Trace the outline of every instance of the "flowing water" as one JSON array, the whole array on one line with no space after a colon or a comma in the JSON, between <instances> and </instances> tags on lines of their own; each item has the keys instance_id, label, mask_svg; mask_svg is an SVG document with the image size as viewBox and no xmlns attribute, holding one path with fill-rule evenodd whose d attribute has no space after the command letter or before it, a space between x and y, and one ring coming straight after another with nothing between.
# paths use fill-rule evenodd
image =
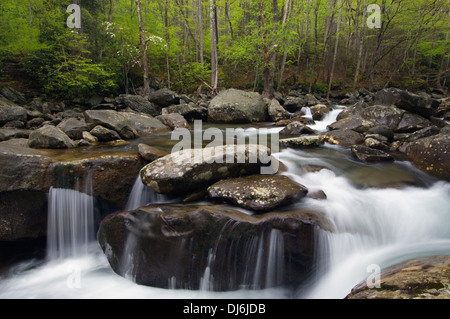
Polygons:
<instances>
[{"instance_id":1,"label":"flowing water","mask_svg":"<svg viewBox=\"0 0 450 319\"><path fill-rule=\"evenodd\" d=\"M308 208L323 211L331 227L330 231L321 230L315 234L318 245L316 260L317 270L307 283L294 292L283 287L265 288L277 283L282 274L284 242L279 230L274 230L253 238L247 242L249 271L246 276L250 285L237 291L223 292L214 292L214 275L211 271L218 253L211 247L207 265L202 276L199 290L175 289L164 289L135 285L131 274L125 278L119 276L112 271L104 254L93 237L92 213L95 209L95 200L84 192L60 188L51 188L49 195L49 235L46 260L33 259L14 265L0 277L0 298L190 298L344 298L356 284L366 279L372 272L415 257L450 253L450 183L435 180L417 170L408 162L399 162L368 165L355 161L348 150L334 146L327 145L321 148L306 150L285 149L275 155L288 167L284 174L308 187L310 191L322 190L327 198L323 200L305 199L296 205L301 208ZM137 178L126 209L133 209L149 203L165 203L174 200L149 191ZM324 131L327 125L333 122L341 109L337 109L315 126L315 130ZM168 278L168 287L176 288L176 278ZM123 268L129 270L130 266L124 260ZM311 171L308 167L318 168ZM131 237L129 247L133 245Z\"/></svg>"}]
</instances>

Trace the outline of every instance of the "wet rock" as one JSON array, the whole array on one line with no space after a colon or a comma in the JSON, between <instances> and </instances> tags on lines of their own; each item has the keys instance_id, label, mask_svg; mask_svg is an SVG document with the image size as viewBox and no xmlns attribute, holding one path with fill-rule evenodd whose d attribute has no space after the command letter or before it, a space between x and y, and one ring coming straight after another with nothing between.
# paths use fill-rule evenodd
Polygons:
<instances>
[{"instance_id":1,"label":"wet rock","mask_svg":"<svg viewBox=\"0 0 450 319\"><path fill-rule=\"evenodd\" d=\"M139 154L142 158L148 162L152 162L157 159L161 158L169 154L170 153L161 150L155 147L141 143L138 146L138 150Z\"/></svg>"},{"instance_id":2,"label":"wet rock","mask_svg":"<svg viewBox=\"0 0 450 319\"><path fill-rule=\"evenodd\" d=\"M165 125L172 129L183 128L190 129L190 126L186 120L181 114L175 113L171 113L169 114L163 114L156 117L157 121L158 120Z\"/></svg>"},{"instance_id":3,"label":"wet rock","mask_svg":"<svg viewBox=\"0 0 450 319\"><path fill-rule=\"evenodd\" d=\"M27 138L28 140L29 135L31 132L30 130L22 129L16 129L4 128L0 128L0 142L8 140L14 138Z\"/></svg>"},{"instance_id":4,"label":"wet rock","mask_svg":"<svg viewBox=\"0 0 450 319\"><path fill-rule=\"evenodd\" d=\"M398 126L403 117L405 111L394 106L372 105L374 106L369 106L363 109L362 114L362 118L373 122L379 125L383 125L395 130Z\"/></svg>"},{"instance_id":5,"label":"wet rock","mask_svg":"<svg viewBox=\"0 0 450 319\"><path fill-rule=\"evenodd\" d=\"M27 110L24 108L2 97L0 97L0 126L2 126L11 121L17 121L26 122L27 120Z\"/></svg>"},{"instance_id":6,"label":"wet rock","mask_svg":"<svg viewBox=\"0 0 450 319\"><path fill-rule=\"evenodd\" d=\"M293 113L301 110L301 109L306 103L304 99L299 97L288 97L286 101L284 102L283 107L286 111Z\"/></svg>"},{"instance_id":7,"label":"wet rock","mask_svg":"<svg viewBox=\"0 0 450 319\"><path fill-rule=\"evenodd\" d=\"M175 104L179 104L180 100L180 97L174 92L166 88L164 88L151 93L149 94L148 100L158 105L163 108Z\"/></svg>"},{"instance_id":8,"label":"wet rock","mask_svg":"<svg viewBox=\"0 0 450 319\"><path fill-rule=\"evenodd\" d=\"M375 125L373 121L362 119L364 118L352 117L348 117L343 119L342 119L335 122L327 126L328 129L332 130L343 129L352 130L356 132L362 133L366 132L372 128Z\"/></svg>"},{"instance_id":9,"label":"wet rock","mask_svg":"<svg viewBox=\"0 0 450 319\"><path fill-rule=\"evenodd\" d=\"M387 106L394 105L402 109L422 116L428 118L433 115L436 111L437 107L434 107L431 98L427 96L419 95L406 91L395 88L388 88L380 91L376 93L375 100L375 104L385 105Z\"/></svg>"},{"instance_id":10,"label":"wet rock","mask_svg":"<svg viewBox=\"0 0 450 319\"><path fill-rule=\"evenodd\" d=\"M352 289L351 293L345 299L450 299L450 256L430 256L410 260L383 270L380 275L380 280L378 286L368 287L367 282L362 282Z\"/></svg>"},{"instance_id":11,"label":"wet rock","mask_svg":"<svg viewBox=\"0 0 450 319\"><path fill-rule=\"evenodd\" d=\"M305 125L299 121L295 121L290 123L282 130L281 130L279 134L284 135L297 135L312 134L316 133L315 131L306 125Z\"/></svg>"},{"instance_id":12,"label":"wet rock","mask_svg":"<svg viewBox=\"0 0 450 319\"><path fill-rule=\"evenodd\" d=\"M98 138L94 136L90 133L86 131L85 131L83 132L82 133L82 138L88 145L92 145L97 143L98 142Z\"/></svg>"},{"instance_id":13,"label":"wet rock","mask_svg":"<svg viewBox=\"0 0 450 319\"><path fill-rule=\"evenodd\" d=\"M363 135L359 133L352 130L346 129L338 129L322 134L324 140L329 143L344 146L346 147L363 143L364 139Z\"/></svg>"},{"instance_id":14,"label":"wet rock","mask_svg":"<svg viewBox=\"0 0 450 319\"><path fill-rule=\"evenodd\" d=\"M285 110L278 101L277 99L272 99L272 100L268 102L268 113L271 120L275 122L281 120L285 119L289 119L291 117L290 113Z\"/></svg>"},{"instance_id":15,"label":"wet rock","mask_svg":"<svg viewBox=\"0 0 450 319\"><path fill-rule=\"evenodd\" d=\"M121 113L110 110L89 110L84 113L85 115L86 123L95 125L100 125L113 130L117 132L122 138L127 139L133 139L139 135L133 126Z\"/></svg>"},{"instance_id":16,"label":"wet rock","mask_svg":"<svg viewBox=\"0 0 450 319\"><path fill-rule=\"evenodd\" d=\"M318 121L322 120L325 116L327 114L331 111L329 109L326 105L322 104L318 104L316 105L310 107L310 108L312 115L313 120Z\"/></svg>"},{"instance_id":17,"label":"wet rock","mask_svg":"<svg viewBox=\"0 0 450 319\"><path fill-rule=\"evenodd\" d=\"M43 148L56 149L71 148L75 146L73 141L60 129L51 125L44 125L44 126L30 133L29 138L29 146L33 148Z\"/></svg>"},{"instance_id":18,"label":"wet rock","mask_svg":"<svg viewBox=\"0 0 450 319\"><path fill-rule=\"evenodd\" d=\"M341 111L337 117L337 121L341 120L345 118L353 117L358 118L362 118L362 114L364 109L368 106L367 104L361 101L347 107L343 110Z\"/></svg>"},{"instance_id":19,"label":"wet rock","mask_svg":"<svg viewBox=\"0 0 450 319\"><path fill-rule=\"evenodd\" d=\"M121 139L119 135L116 131L112 130L111 130L100 125L96 125L89 133L98 139L98 141L105 142L119 140Z\"/></svg>"},{"instance_id":20,"label":"wet rock","mask_svg":"<svg viewBox=\"0 0 450 319\"><path fill-rule=\"evenodd\" d=\"M11 101L16 104L22 105L26 103L26 98L24 94L11 87L7 86L1 86L0 89L0 94L4 96L7 99Z\"/></svg>"},{"instance_id":21,"label":"wet rock","mask_svg":"<svg viewBox=\"0 0 450 319\"><path fill-rule=\"evenodd\" d=\"M210 103L208 109L208 119L210 122L225 123L245 123L266 121L268 118L267 106L260 94L255 92L249 92L233 89L229 89L219 93Z\"/></svg>"},{"instance_id":22,"label":"wet rock","mask_svg":"<svg viewBox=\"0 0 450 319\"><path fill-rule=\"evenodd\" d=\"M394 131L388 127L384 125L379 125L369 129L367 132L367 134L375 134L380 135L386 137L388 142L392 142L394 138Z\"/></svg>"},{"instance_id":23,"label":"wet rock","mask_svg":"<svg viewBox=\"0 0 450 319\"><path fill-rule=\"evenodd\" d=\"M146 136L158 133L161 133L170 131L170 128L162 123L157 119L149 115L133 113L131 112L119 112L124 117L131 123L132 123L137 132L141 136Z\"/></svg>"},{"instance_id":24,"label":"wet rock","mask_svg":"<svg viewBox=\"0 0 450 319\"><path fill-rule=\"evenodd\" d=\"M313 135L309 136L306 136L298 137L283 139L280 140L280 145L284 147L298 148L307 147L316 147L321 145L324 144L325 138L321 135Z\"/></svg>"},{"instance_id":25,"label":"wet rock","mask_svg":"<svg viewBox=\"0 0 450 319\"><path fill-rule=\"evenodd\" d=\"M310 191L307 196L309 198L317 200L323 200L327 199L327 197L326 193L322 190L318 190L314 191Z\"/></svg>"},{"instance_id":26,"label":"wet rock","mask_svg":"<svg viewBox=\"0 0 450 319\"><path fill-rule=\"evenodd\" d=\"M259 173L263 165L270 161L270 150L266 147L262 145L228 145L224 146L211 147L203 149L187 149L176 152L154 161L143 168L140 174L143 183L158 193L167 194L179 194L204 188L224 178L242 176ZM262 153L267 155L265 159L260 156ZM262 160L267 161L263 164Z\"/></svg>"},{"instance_id":27,"label":"wet rock","mask_svg":"<svg viewBox=\"0 0 450 319\"><path fill-rule=\"evenodd\" d=\"M381 150L377 149L373 149L373 148L362 145L354 145L356 146L352 146L351 150L355 157L362 161L372 163L382 162L387 161L393 161L394 159L391 155Z\"/></svg>"},{"instance_id":28,"label":"wet rock","mask_svg":"<svg viewBox=\"0 0 450 319\"><path fill-rule=\"evenodd\" d=\"M271 210L281 205L291 204L300 200L308 193L308 189L304 186L292 181L289 177L281 175L252 175L250 176L223 180L214 184L208 188L208 194L213 199L218 199L227 201L244 208L256 211L266 211Z\"/></svg>"},{"instance_id":29,"label":"wet rock","mask_svg":"<svg viewBox=\"0 0 450 319\"><path fill-rule=\"evenodd\" d=\"M419 115L407 112L403 115L403 116L400 122L395 130L395 132L414 132L432 125L431 122L423 117Z\"/></svg>"},{"instance_id":30,"label":"wet rock","mask_svg":"<svg viewBox=\"0 0 450 319\"><path fill-rule=\"evenodd\" d=\"M192 102L188 103L184 103L176 105L172 105L166 108L166 109L169 114L172 113L178 113L182 115L187 121L200 120L207 120L208 114L208 110L207 108L200 105L198 105Z\"/></svg>"},{"instance_id":31,"label":"wet rock","mask_svg":"<svg viewBox=\"0 0 450 319\"><path fill-rule=\"evenodd\" d=\"M89 131L92 127L92 126L85 124L87 123L83 120L85 119L79 120L75 118L66 118L61 121L61 122L57 127L59 128L67 134L71 139L76 140L81 139L82 137L82 133L85 131Z\"/></svg>"},{"instance_id":32,"label":"wet rock","mask_svg":"<svg viewBox=\"0 0 450 319\"><path fill-rule=\"evenodd\" d=\"M0 241L5 241L7 242L28 240L46 236L47 220L47 196L45 192L29 191L15 191L13 192L0 192Z\"/></svg>"},{"instance_id":33,"label":"wet rock","mask_svg":"<svg viewBox=\"0 0 450 319\"><path fill-rule=\"evenodd\" d=\"M128 95L124 94L119 96L119 101L123 104L135 111L139 113L142 113L154 116L161 114L161 107L151 102L147 99L141 96L137 95Z\"/></svg>"},{"instance_id":34,"label":"wet rock","mask_svg":"<svg viewBox=\"0 0 450 319\"><path fill-rule=\"evenodd\" d=\"M405 152L408 158L420 169L438 178L450 181L450 134L438 134L432 136L418 139L408 144Z\"/></svg>"},{"instance_id":35,"label":"wet rock","mask_svg":"<svg viewBox=\"0 0 450 319\"><path fill-rule=\"evenodd\" d=\"M130 277L138 284L164 288L203 289L218 291L236 290L244 287L256 289L278 286L297 286L308 278L314 266L315 230L320 224L320 213L311 211L277 212L250 216L227 206L217 205L200 206L196 205L150 205L131 212L114 213L102 220L98 234L98 240L113 270L119 275ZM274 250L274 243L279 243L278 250Z\"/></svg>"}]
</instances>

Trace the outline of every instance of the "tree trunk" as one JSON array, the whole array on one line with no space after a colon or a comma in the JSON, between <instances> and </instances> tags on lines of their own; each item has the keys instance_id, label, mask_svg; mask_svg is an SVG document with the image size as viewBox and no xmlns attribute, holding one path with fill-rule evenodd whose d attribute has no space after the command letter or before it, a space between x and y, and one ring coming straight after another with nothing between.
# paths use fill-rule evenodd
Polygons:
<instances>
[{"instance_id":1,"label":"tree trunk","mask_svg":"<svg viewBox=\"0 0 450 319\"><path fill-rule=\"evenodd\" d=\"M273 99L275 90L274 89L274 74L273 55L270 51L269 46L271 45L267 41L267 33L265 21L264 5L262 0L258 0L258 3L260 11L261 26L262 32L261 31L262 43L263 70L262 73L263 83L264 87L262 95L265 98L269 99Z\"/></svg>"},{"instance_id":2,"label":"tree trunk","mask_svg":"<svg viewBox=\"0 0 450 319\"><path fill-rule=\"evenodd\" d=\"M149 70L148 63L147 52L148 46L147 42L145 38L145 33L142 16L141 7L141 0L135 0L139 24L140 40L142 48L143 53L142 51L143 58L142 56L143 69L144 73L143 78L144 83L143 84L143 90L142 95L144 96L148 96L150 92Z\"/></svg>"},{"instance_id":3,"label":"tree trunk","mask_svg":"<svg viewBox=\"0 0 450 319\"><path fill-rule=\"evenodd\" d=\"M198 0L198 14L199 34L199 50L200 60L202 72L203 75L204 67L204 45L203 26L203 20L202 11L203 13L202 6L202 0Z\"/></svg>"},{"instance_id":4,"label":"tree trunk","mask_svg":"<svg viewBox=\"0 0 450 319\"><path fill-rule=\"evenodd\" d=\"M216 0L210 0L210 18L211 40L211 85L212 93L215 94L217 90L218 80L218 62L217 39L217 33L216 4Z\"/></svg>"},{"instance_id":5,"label":"tree trunk","mask_svg":"<svg viewBox=\"0 0 450 319\"><path fill-rule=\"evenodd\" d=\"M281 63L279 77L277 88L277 90L280 90L282 84L286 61L287 57L289 42L289 37L285 35L286 37L285 44L284 42L285 48ZM290 0L286 0L285 5L284 13L282 23L284 30L286 26L290 13Z\"/></svg>"},{"instance_id":6,"label":"tree trunk","mask_svg":"<svg viewBox=\"0 0 450 319\"><path fill-rule=\"evenodd\" d=\"M353 88L356 89L358 83L358 79L360 70L362 57L363 51L365 28L366 25L365 20L367 9L366 11L367 0L364 1L363 10L363 16L361 26L359 41L359 50L358 55L357 62L354 79Z\"/></svg>"},{"instance_id":7,"label":"tree trunk","mask_svg":"<svg viewBox=\"0 0 450 319\"><path fill-rule=\"evenodd\" d=\"M342 11L341 4L341 0L339 0L339 5L338 3L339 11L337 25L336 35L334 51L333 56L331 71L329 76L329 80L327 94L327 99L329 99L335 69L339 40L339 36L341 20L341 9Z\"/></svg>"}]
</instances>

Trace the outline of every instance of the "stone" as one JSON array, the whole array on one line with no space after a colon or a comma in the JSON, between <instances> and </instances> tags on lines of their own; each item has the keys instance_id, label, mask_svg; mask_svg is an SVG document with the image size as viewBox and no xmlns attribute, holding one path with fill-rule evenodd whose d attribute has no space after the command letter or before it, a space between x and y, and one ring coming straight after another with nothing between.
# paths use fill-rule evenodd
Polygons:
<instances>
[{"instance_id":1,"label":"stone","mask_svg":"<svg viewBox=\"0 0 450 319\"><path fill-rule=\"evenodd\" d=\"M361 133L367 132L369 130L375 125L372 121L363 119L364 118L352 117L348 117L337 121L327 126L328 130L346 129L355 131Z\"/></svg>"},{"instance_id":2,"label":"stone","mask_svg":"<svg viewBox=\"0 0 450 319\"><path fill-rule=\"evenodd\" d=\"M432 101L430 97L416 94L410 92L395 88L388 88L377 92L375 98L375 104L385 105L387 106L394 105L401 109L420 115L426 118L428 118L433 115L436 111L438 106L433 107Z\"/></svg>"},{"instance_id":3,"label":"stone","mask_svg":"<svg viewBox=\"0 0 450 319\"><path fill-rule=\"evenodd\" d=\"M140 175L143 183L158 193L167 194L180 194L205 188L218 181L225 178L249 175L261 172L261 167L270 163L262 163L260 154L267 154L267 162L270 162L270 150L266 147L262 145L227 145L225 146L210 147L203 149L184 149L156 160L142 168Z\"/></svg>"},{"instance_id":4,"label":"stone","mask_svg":"<svg viewBox=\"0 0 450 319\"><path fill-rule=\"evenodd\" d=\"M431 126L431 122L423 117L419 115L407 112L403 115L403 116L400 122L395 130L395 132L406 133L414 132L430 126Z\"/></svg>"},{"instance_id":5,"label":"stone","mask_svg":"<svg viewBox=\"0 0 450 319\"><path fill-rule=\"evenodd\" d=\"M148 100L151 102L156 104L163 108L175 104L179 104L180 100L180 97L174 92L166 88L163 88L149 94Z\"/></svg>"},{"instance_id":6,"label":"stone","mask_svg":"<svg viewBox=\"0 0 450 319\"><path fill-rule=\"evenodd\" d=\"M406 261L383 270L380 274L379 286L372 287L368 287L366 280L360 283L352 289L345 299L450 299L450 256L442 255L437 256L432 256L422 257Z\"/></svg>"},{"instance_id":7,"label":"stone","mask_svg":"<svg viewBox=\"0 0 450 319\"><path fill-rule=\"evenodd\" d=\"M313 135L309 136L306 136L298 137L283 139L280 140L280 145L284 147L298 148L305 147L316 147L321 145L324 144L325 138L321 135Z\"/></svg>"},{"instance_id":8,"label":"stone","mask_svg":"<svg viewBox=\"0 0 450 319\"><path fill-rule=\"evenodd\" d=\"M31 132L30 130L22 129L4 128L0 128L0 142L15 138L24 138L28 139L29 136Z\"/></svg>"},{"instance_id":9,"label":"stone","mask_svg":"<svg viewBox=\"0 0 450 319\"><path fill-rule=\"evenodd\" d=\"M96 125L89 133L98 139L98 141L105 142L111 141L120 140L121 138L117 132L113 130L111 130L100 125Z\"/></svg>"},{"instance_id":10,"label":"stone","mask_svg":"<svg viewBox=\"0 0 450 319\"><path fill-rule=\"evenodd\" d=\"M7 99L11 101L16 104L22 105L26 103L26 98L24 94L11 87L7 86L1 86L0 89L0 94L4 96Z\"/></svg>"},{"instance_id":11,"label":"stone","mask_svg":"<svg viewBox=\"0 0 450 319\"><path fill-rule=\"evenodd\" d=\"M329 143L344 146L346 147L363 143L364 139L363 135L359 133L352 130L346 129L338 129L322 134L322 135L325 141Z\"/></svg>"},{"instance_id":12,"label":"stone","mask_svg":"<svg viewBox=\"0 0 450 319\"><path fill-rule=\"evenodd\" d=\"M398 126L404 115L405 111L394 106L376 105L372 105L374 106L369 106L363 109L362 114L362 118L369 121L373 122L378 125L383 125L388 127L393 130L397 129Z\"/></svg>"},{"instance_id":13,"label":"stone","mask_svg":"<svg viewBox=\"0 0 450 319\"><path fill-rule=\"evenodd\" d=\"M29 136L29 143L28 143L31 148L44 148L57 149L72 148L75 146L72 140L60 129L51 125L46 125L36 130L31 132Z\"/></svg>"},{"instance_id":14,"label":"stone","mask_svg":"<svg viewBox=\"0 0 450 319\"><path fill-rule=\"evenodd\" d=\"M47 221L47 196L45 192L29 191L16 191L12 192L0 192L0 242L9 242L29 240L39 238L46 235Z\"/></svg>"},{"instance_id":15,"label":"stone","mask_svg":"<svg viewBox=\"0 0 450 319\"><path fill-rule=\"evenodd\" d=\"M223 200L250 210L259 211L269 211L281 205L285 205L297 202L301 200L308 193L308 189L304 186L295 182L288 177L283 175L252 175L250 176L226 179L218 182L208 188L208 195L213 199L218 200Z\"/></svg>"},{"instance_id":16,"label":"stone","mask_svg":"<svg viewBox=\"0 0 450 319\"><path fill-rule=\"evenodd\" d=\"M98 138L94 136L90 133L86 131L85 131L83 132L82 133L82 139L88 143L89 145L96 144L98 142Z\"/></svg>"},{"instance_id":17,"label":"stone","mask_svg":"<svg viewBox=\"0 0 450 319\"><path fill-rule=\"evenodd\" d=\"M27 120L27 111L25 108L18 105L0 96L0 126L2 126L11 121L17 121L26 122Z\"/></svg>"},{"instance_id":18,"label":"stone","mask_svg":"<svg viewBox=\"0 0 450 319\"><path fill-rule=\"evenodd\" d=\"M119 96L119 101L123 104L135 111L139 113L142 113L154 116L161 114L161 107L151 102L147 99L139 95L129 95L123 94Z\"/></svg>"},{"instance_id":19,"label":"stone","mask_svg":"<svg viewBox=\"0 0 450 319\"><path fill-rule=\"evenodd\" d=\"M280 131L279 135L305 135L317 133L315 131L306 125L298 121L294 121L294 122L289 123L284 129Z\"/></svg>"},{"instance_id":20,"label":"stone","mask_svg":"<svg viewBox=\"0 0 450 319\"><path fill-rule=\"evenodd\" d=\"M131 123L120 113L112 110L89 110L84 112L86 123L94 125L94 126L99 125L115 131L119 134L121 138L128 139L133 139L138 137L138 133Z\"/></svg>"},{"instance_id":21,"label":"stone","mask_svg":"<svg viewBox=\"0 0 450 319\"><path fill-rule=\"evenodd\" d=\"M195 120L202 120L206 121L208 116L208 112L207 108L200 105L198 105L192 102L188 102L190 103L184 103L176 105L172 105L166 108L166 109L169 114L172 113L177 113L182 115L186 120L191 122Z\"/></svg>"},{"instance_id":22,"label":"stone","mask_svg":"<svg viewBox=\"0 0 450 319\"><path fill-rule=\"evenodd\" d=\"M208 121L219 123L246 123L266 121L268 118L267 106L260 94L256 92L250 92L234 89L229 89L219 93L218 95L211 100L208 109Z\"/></svg>"},{"instance_id":23,"label":"stone","mask_svg":"<svg viewBox=\"0 0 450 319\"><path fill-rule=\"evenodd\" d=\"M124 117L131 123L132 123L137 132L141 136L147 136L159 133L164 133L170 131L170 128L162 123L157 119L152 116L148 115L135 113L131 112L119 112Z\"/></svg>"},{"instance_id":24,"label":"stone","mask_svg":"<svg viewBox=\"0 0 450 319\"><path fill-rule=\"evenodd\" d=\"M284 109L278 101L277 99L273 99L268 102L268 114L271 120L275 122L280 121L278 120L289 119L292 115Z\"/></svg>"},{"instance_id":25,"label":"stone","mask_svg":"<svg viewBox=\"0 0 450 319\"><path fill-rule=\"evenodd\" d=\"M175 113L171 113L169 114L163 114L156 117L157 121L158 120L165 125L172 129L183 128L190 129L190 126L186 120L181 114Z\"/></svg>"},{"instance_id":26,"label":"stone","mask_svg":"<svg viewBox=\"0 0 450 319\"><path fill-rule=\"evenodd\" d=\"M132 277L137 284L160 288L205 289L216 291L228 291L240 289L259 289L280 286L288 286L297 287L308 279L315 265L315 234L322 218L320 212L302 210L261 214L251 216L230 207L222 205L155 205L138 208L134 211L111 214L102 220L98 234L98 240L113 270L121 276ZM268 244L275 241L284 247L276 251ZM269 267L275 262L276 268ZM205 276L207 270L209 275Z\"/></svg>"},{"instance_id":27,"label":"stone","mask_svg":"<svg viewBox=\"0 0 450 319\"><path fill-rule=\"evenodd\" d=\"M388 161L392 161L395 159L391 155L381 150L377 149L373 149L373 148L362 145L354 145L351 149L355 157L364 162L374 163Z\"/></svg>"},{"instance_id":28,"label":"stone","mask_svg":"<svg viewBox=\"0 0 450 319\"><path fill-rule=\"evenodd\" d=\"M415 166L431 175L443 180L450 181L450 134L437 134L432 136L418 139L412 142L407 145L405 153L409 160L413 162Z\"/></svg>"},{"instance_id":29,"label":"stone","mask_svg":"<svg viewBox=\"0 0 450 319\"><path fill-rule=\"evenodd\" d=\"M161 150L157 148L146 144L142 143L138 144L138 150L139 154L142 158L148 162L152 162L157 159L161 158L169 154L170 153Z\"/></svg>"},{"instance_id":30,"label":"stone","mask_svg":"<svg viewBox=\"0 0 450 319\"><path fill-rule=\"evenodd\" d=\"M82 137L82 133L85 131L89 131L92 127L91 125L87 125L83 118L81 121L75 118L65 118L56 126L59 128L67 134L71 139L76 140L81 139Z\"/></svg>"}]
</instances>

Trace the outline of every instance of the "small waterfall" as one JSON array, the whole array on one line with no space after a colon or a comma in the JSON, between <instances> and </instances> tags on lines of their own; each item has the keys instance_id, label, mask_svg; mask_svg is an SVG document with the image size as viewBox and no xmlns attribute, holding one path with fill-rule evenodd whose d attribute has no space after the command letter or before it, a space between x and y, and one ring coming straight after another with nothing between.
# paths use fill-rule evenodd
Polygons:
<instances>
[{"instance_id":1,"label":"small waterfall","mask_svg":"<svg viewBox=\"0 0 450 319\"><path fill-rule=\"evenodd\" d=\"M236 222L225 224L215 246L209 250L206 266L203 275L200 279L200 290L205 291L213 291L220 287L239 287L252 290L257 290L275 287L285 284L284 272L285 262L285 253L283 233L277 229L264 229L257 235L248 237L244 236L238 239L231 240L226 244L221 243L221 237L229 231L231 227L235 227L240 223Z\"/></svg>"},{"instance_id":2,"label":"small waterfall","mask_svg":"<svg viewBox=\"0 0 450 319\"><path fill-rule=\"evenodd\" d=\"M95 240L94 231L94 202L93 197L72 189L56 188L52 187L49 192L48 209L47 252L48 259L51 260L64 258L79 257L88 253L88 244Z\"/></svg>"},{"instance_id":3,"label":"small waterfall","mask_svg":"<svg viewBox=\"0 0 450 319\"><path fill-rule=\"evenodd\" d=\"M126 211L130 211L149 204L156 203L167 203L172 200L169 196L157 193L142 183L140 176L138 176L135 181L127 203L125 209Z\"/></svg>"}]
</instances>

